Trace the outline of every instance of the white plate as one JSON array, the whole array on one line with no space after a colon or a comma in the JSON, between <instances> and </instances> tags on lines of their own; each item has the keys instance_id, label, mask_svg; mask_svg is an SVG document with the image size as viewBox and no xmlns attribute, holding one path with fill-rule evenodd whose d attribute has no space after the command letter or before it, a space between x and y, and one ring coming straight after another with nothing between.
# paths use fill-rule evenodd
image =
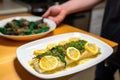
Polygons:
<instances>
[{"instance_id":1,"label":"white plate","mask_svg":"<svg viewBox=\"0 0 120 80\"><path fill-rule=\"evenodd\" d=\"M46 32L38 34L30 35L21 36L9 35L5 35L1 33L0 34L1 36L11 39L16 40L20 40L18 41L23 40L32 40L40 38L44 36L55 29L56 27L55 21L54 23L52 20L50 20L45 18L44 21L45 22L47 22L50 27L50 29ZM17 19L18 20L22 18L23 18L29 21L36 21L42 19L42 17L32 16L21 16L17 17L14 17L5 19L0 21L0 27L2 27L8 22L12 21L13 19Z\"/></svg>"},{"instance_id":2,"label":"white plate","mask_svg":"<svg viewBox=\"0 0 120 80\"><path fill-rule=\"evenodd\" d=\"M113 50L110 46L103 42L95 38L85 34L76 32L72 32L74 33L68 33L55 36L45 38L34 41L21 46L17 49L17 57L22 66L28 71L32 74L40 78L47 79L57 78L60 77L72 74L78 72L79 72L95 65L99 63L108 57L112 54ZM72 37L78 37L84 40L87 40L89 42L95 43L97 46L101 48L101 54L97 57L86 62L87 63L81 64L72 68L67 69L53 74L40 74L37 72L32 68L31 67L28 63L28 61L29 61L34 57L33 55L33 51L37 49L42 49L46 48L47 44L52 43L57 43L63 40L67 40L69 38Z\"/></svg>"}]
</instances>

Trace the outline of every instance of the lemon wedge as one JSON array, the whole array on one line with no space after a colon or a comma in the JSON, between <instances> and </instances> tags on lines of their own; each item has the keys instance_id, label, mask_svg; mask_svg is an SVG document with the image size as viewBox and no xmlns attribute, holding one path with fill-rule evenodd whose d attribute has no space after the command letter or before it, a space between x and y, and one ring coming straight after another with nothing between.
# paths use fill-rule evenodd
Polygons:
<instances>
[{"instance_id":1,"label":"lemon wedge","mask_svg":"<svg viewBox=\"0 0 120 80\"><path fill-rule=\"evenodd\" d=\"M47 45L47 49L49 50L58 45L54 43L51 43Z\"/></svg>"},{"instance_id":2,"label":"lemon wedge","mask_svg":"<svg viewBox=\"0 0 120 80\"><path fill-rule=\"evenodd\" d=\"M68 43L70 41L62 41L58 43L60 44L58 45L64 45Z\"/></svg>"},{"instance_id":3,"label":"lemon wedge","mask_svg":"<svg viewBox=\"0 0 120 80\"><path fill-rule=\"evenodd\" d=\"M42 49L40 50L36 50L34 51L34 55L39 55L44 53L48 50L46 49Z\"/></svg>"},{"instance_id":4,"label":"lemon wedge","mask_svg":"<svg viewBox=\"0 0 120 80\"><path fill-rule=\"evenodd\" d=\"M72 37L68 39L70 40L68 41L76 41L81 39L77 37Z\"/></svg>"},{"instance_id":5,"label":"lemon wedge","mask_svg":"<svg viewBox=\"0 0 120 80\"><path fill-rule=\"evenodd\" d=\"M45 56L41 58L39 64L40 68L46 71L48 71L52 70L56 68L59 62L58 61L57 57L51 56Z\"/></svg>"},{"instance_id":6,"label":"lemon wedge","mask_svg":"<svg viewBox=\"0 0 120 80\"><path fill-rule=\"evenodd\" d=\"M98 48L95 44L91 43L86 43L85 45L85 49L93 55L97 54L98 52Z\"/></svg>"},{"instance_id":7,"label":"lemon wedge","mask_svg":"<svg viewBox=\"0 0 120 80\"><path fill-rule=\"evenodd\" d=\"M68 58L70 58L72 60L76 61L80 58L80 54L79 50L73 47L68 47L67 50L67 54Z\"/></svg>"}]
</instances>

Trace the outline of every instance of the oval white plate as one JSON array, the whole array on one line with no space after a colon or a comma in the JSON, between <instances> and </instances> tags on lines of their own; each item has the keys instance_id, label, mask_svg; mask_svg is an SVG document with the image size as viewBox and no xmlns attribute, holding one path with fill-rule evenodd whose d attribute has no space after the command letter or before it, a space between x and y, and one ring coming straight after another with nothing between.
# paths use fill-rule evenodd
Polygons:
<instances>
[{"instance_id":1,"label":"oval white plate","mask_svg":"<svg viewBox=\"0 0 120 80\"><path fill-rule=\"evenodd\" d=\"M40 38L44 36L55 29L56 27L55 21L54 23L52 20L50 20L45 18L44 21L45 22L47 22L50 27L50 29L46 32L38 34L30 35L21 36L9 35L5 35L1 33L0 34L1 36L11 39L16 40L20 40L18 41L23 40L32 40ZM14 17L5 19L0 21L0 27L2 27L8 22L12 21L13 19L17 19L18 20L22 18L23 18L29 21L36 21L42 19L42 17L32 16L21 16L17 17Z\"/></svg>"},{"instance_id":2,"label":"oval white plate","mask_svg":"<svg viewBox=\"0 0 120 80\"><path fill-rule=\"evenodd\" d=\"M32 74L40 78L47 79L51 79L60 77L72 74L78 72L79 72L95 65L99 63L108 57L112 54L113 50L110 46L100 40L97 39L88 35L82 33L74 32L72 33L70 33L62 34L54 36L41 39L34 41L31 42L23 45L18 48L17 49L17 57L22 66L28 71ZM84 40L88 40L86 41L94 43L99 47L100 47L101 51L101 54L95 58L88 61L83 64L81 64L72 68L66 69L53 74L40 74L37 72L32 68L31 67L28 63L28 61L29 61L34 57L33 55L33 51L37 49L45 49L47 45L48 44L53 43L57 43L63 40L69 40L67 39L71 37L78 37Z\"/></svg>"}]
</instances>

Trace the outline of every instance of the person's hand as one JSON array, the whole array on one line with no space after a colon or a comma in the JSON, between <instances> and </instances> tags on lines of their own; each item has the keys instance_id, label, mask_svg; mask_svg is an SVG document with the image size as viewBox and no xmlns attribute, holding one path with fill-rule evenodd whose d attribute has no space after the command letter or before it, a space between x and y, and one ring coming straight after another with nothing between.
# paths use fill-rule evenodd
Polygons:
<instances>
[{"instance_id":1,"label":"person's hand","mask_svg":"<svg viewBox=\"0 0 120 80\"><path fill-rule=\"evenodd\" d=\"M50 19L54 21L55 21L56 24L58 24L62 22L66 16L67 15L65 10L60 7L59 5L56 5L51 7L41 16L49 19Z\"/></svg>"}]
</instances>

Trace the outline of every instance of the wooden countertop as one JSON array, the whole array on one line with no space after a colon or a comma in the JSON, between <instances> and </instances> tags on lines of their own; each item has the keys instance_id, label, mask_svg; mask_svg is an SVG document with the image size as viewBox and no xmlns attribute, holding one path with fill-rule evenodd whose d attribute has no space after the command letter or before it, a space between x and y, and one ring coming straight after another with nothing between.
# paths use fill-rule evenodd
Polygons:
<instances>
[{"instance_id":1,"label":"wooden countertop","mask_svg":"<svg viewBox=\"0 0 120 80\"><path fill-rule=\"evenodd\" d=\"M30 41L15 41L7 39L1 36L0 37L0 71L1 69L0 74L0 80L43 80L41 79L40 79L32 75L23 68L18 61L16 57L16 49L20 46ZM57 27L54 31L44 37L56 35L64 33L73 32L79 32L93 36L105 42L111 46L114 50L115 51L116 51L118 44L112 41L106 39L99 36L97 36L88 32L82 30L69 25L63 24L62 24L58 26ZM21 13L23 14L16 14L5 16L0 16L0 20L10 17L17 16L28 16L26 15L30 16L32 14L25 13ZM58 80L66 80L72 76L72 75L64 77L57 79Z\"/></svg>"}]
</instances>

